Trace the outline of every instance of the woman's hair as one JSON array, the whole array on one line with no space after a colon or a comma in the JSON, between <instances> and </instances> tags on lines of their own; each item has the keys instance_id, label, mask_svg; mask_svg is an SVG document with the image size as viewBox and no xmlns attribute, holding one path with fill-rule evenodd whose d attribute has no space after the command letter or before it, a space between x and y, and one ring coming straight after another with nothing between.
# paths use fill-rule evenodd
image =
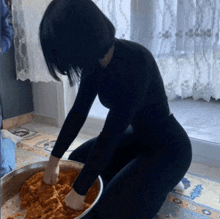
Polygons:
<instances>
[{"instance_id":1,"label":"woman's hair","mask_svg":"<svg viewBox=\"0 0 220 219\"><path fill-rule=\"evenodd\" d=\"M67 75L71 86L80 81L81 76L87 76L94 66L94 64L98 62L98 59L102 59L114 43L115 35L115 28L111 22L91 0L53 0L49 5L45 12L40 24L39 33L40 42L47 66L52 77L58 81L60 81L57 72L63 75ZM83 69L86 71L81 71Z\"/></svg>"}]
</instances>

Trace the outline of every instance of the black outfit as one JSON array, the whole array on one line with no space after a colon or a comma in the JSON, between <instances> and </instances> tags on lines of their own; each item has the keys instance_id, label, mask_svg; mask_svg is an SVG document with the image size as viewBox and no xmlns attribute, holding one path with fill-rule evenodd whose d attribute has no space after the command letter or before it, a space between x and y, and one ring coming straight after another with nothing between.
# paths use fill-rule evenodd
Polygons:
<instances>
[{"instance_id":1,"label":"black outfit","mask_svg":"<svg viewBox=\"0 0 220 219\"><path fill-rule=\"evenodd\" d=\"M158 211L165 200L167 195L178 183L186 173L190 165L192 157L192 151L190 141L185 131L172 115L169 116L169 108L162 79L157 65L152 55L147 49L140 45L131 41L115 39L115 49L112 60L106 68L102 68L98 62L92 73L87 77L83 77L81 82L76 100L65 121L55 146L51 154L56 157L61 158L72 142L76 137L85 121L97 93L101 102L104 106L110 109L103 129L99 136L85 143L75 150L69 157L70 160L74 160L85 163L84 167L73 185L74 190L81 195L85 195L96 179L100 174L103 179L105 184L103 193L100 200L87 217L104 219L131 218L153 218Z\"/></svg>"}]
</instances>

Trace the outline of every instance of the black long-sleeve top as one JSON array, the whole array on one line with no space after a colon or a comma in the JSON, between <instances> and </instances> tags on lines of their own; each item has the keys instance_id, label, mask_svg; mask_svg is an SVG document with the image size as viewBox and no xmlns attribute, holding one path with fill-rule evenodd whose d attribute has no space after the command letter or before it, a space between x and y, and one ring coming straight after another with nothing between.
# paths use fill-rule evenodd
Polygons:
<instances>
[{"instance_id":1,"label":"black long-sleeve top","mask_svg":"<svg viewBox=\"0 0 220 219\"><path fill-rule=\"evenodd\" d=\"M151 53L144 47L134 42L115 38L115 49L112 59L106 68L102 68L100 64L96 66L90 75L81 80L77 96L73 106L66 119L61 130L56 143L51 154L57 158L61 158L70 145L77 136L87 117L90 109L97 95L98 95L101 103L110 110L109 111L104 126L93 147L82 170L73 185L73 189L80 195L86 195L87 191L93 184L97 178L102 172L110 160L120 140L120 137L130 124L136 125L144 125L150 120L159 120L169 115L169 108L162 79L157 65Z\"/></svg>"}]
</instances>

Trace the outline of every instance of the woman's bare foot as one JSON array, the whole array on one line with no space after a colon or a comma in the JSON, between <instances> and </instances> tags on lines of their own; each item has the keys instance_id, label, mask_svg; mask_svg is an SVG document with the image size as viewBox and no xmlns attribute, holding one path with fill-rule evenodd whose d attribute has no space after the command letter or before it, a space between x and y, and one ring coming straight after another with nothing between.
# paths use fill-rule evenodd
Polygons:
<instances>
[{"instance_id":1,"label":"woman's bare foot","mask_svg":"<svg viewBox=\"0 0 220 219\"><path fill-rule=\"evenodd\" d=\"M185 187L184 189L184 185L181 180L174 188L176 190L180 191L184 191Z\"/></svg>"}]
</instances>

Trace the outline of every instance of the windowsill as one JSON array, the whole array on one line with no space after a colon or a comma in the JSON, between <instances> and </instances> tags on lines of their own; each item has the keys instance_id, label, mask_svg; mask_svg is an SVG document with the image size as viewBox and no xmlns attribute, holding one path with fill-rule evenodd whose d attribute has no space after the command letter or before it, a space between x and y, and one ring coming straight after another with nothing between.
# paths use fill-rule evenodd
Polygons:
<instances>
[{"instance_id":1,"label":"windowsill","mask_svg":"<svg viewBox=\"0 0 220 219\"><path fill-rule=\"evenodd\" d=\"M190 137L193 138L206 141L215 143L220 144L220 140L219 136L220 130L220 100L217 101L213 99L209 102L204 101L202 99L195 101L191 98L182 99L171 101L169 102L170 108L176 118L179 122L184 128Z\"/></svg>"}]
</instances>

